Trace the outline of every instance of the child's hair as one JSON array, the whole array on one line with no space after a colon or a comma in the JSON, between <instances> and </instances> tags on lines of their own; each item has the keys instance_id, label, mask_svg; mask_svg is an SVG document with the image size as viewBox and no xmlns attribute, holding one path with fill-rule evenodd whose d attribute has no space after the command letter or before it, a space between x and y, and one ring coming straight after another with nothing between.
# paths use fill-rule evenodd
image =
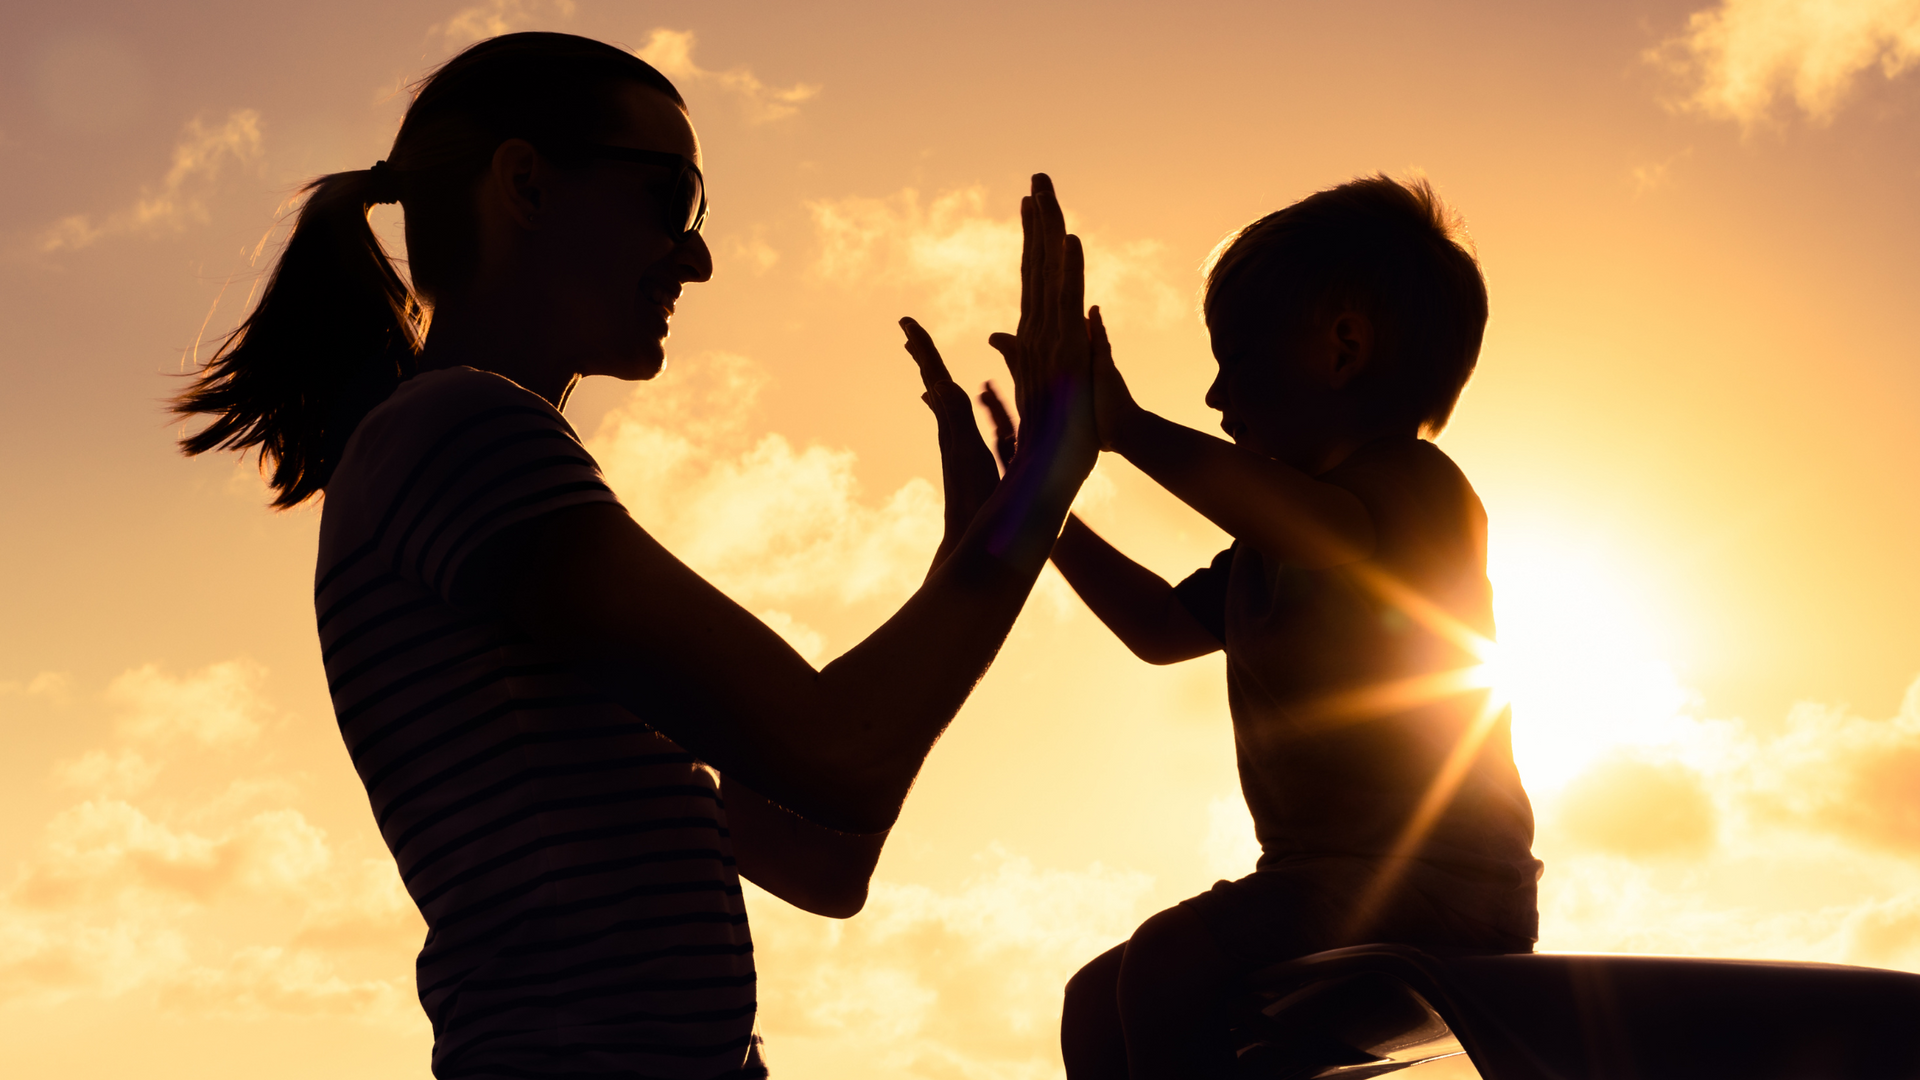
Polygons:
<instances>
[{"instance_id":1,"label":"child's hair","mask_svg":"<svg viewBox=\"0 0 1920 1080\"><path fill-rule=\"evenodd\" d=\"M211 415L208 426L180 440L185 454L258 447L262 466L270 464L275 507L292 507L325 488L354 427L403 380L411 375L433 303L467 287L477 256L476 184L502 141L523 137L550 155L564 154L567 145L603 137L622 121L614 90L626 83L651 87L686 107L670 80L629 52L592 39L557 33L516 33L478 42L420 82L387 159L374 167L324 175L304 187L307 198L256 306L171 406L176 416ZM367 221L370 205L398 201L403 209L411 287L400 275Z\"/></svg>"},{"instance_id":2,"label":"child's hair","mask_svg":"<svg viewBox=\"0 0 1920 1080\"><path fill-rule=\"evenodd\" d=\"M1286 331L1349 307L1363 312L1374 325L1379 359L1354 385L1394 420L1412 422L1429 436L1443 429L1476 364L1488 314L1487 291L1463 224L1421 176L1400 182L1379 173L1324 190L1251 223L1223 240L1207 261L1203 313L1209 329L1258 318L1261 330Z\"/></svg>"}]
</instances>

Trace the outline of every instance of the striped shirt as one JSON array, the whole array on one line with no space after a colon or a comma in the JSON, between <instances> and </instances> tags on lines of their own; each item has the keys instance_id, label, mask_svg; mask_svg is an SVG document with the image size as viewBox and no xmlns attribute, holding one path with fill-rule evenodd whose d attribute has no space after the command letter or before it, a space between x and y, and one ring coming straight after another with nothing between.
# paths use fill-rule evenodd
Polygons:
<instances>
[{"instance_id":1,"label":"striped shirt","mask_svg":"<svg viewBox=\"0 0 1920 1080\"><path fill-rule=\"evenodd\" d=\"M595 692L560 654L512 637L498 619L454 607L448 594L465 557L503 528L564 507L617 500L569 424L544 400L496 374L456 367L425 373L405 382L358 426L326 490L316 580L316 610L328 682L342 734L400 874L430 928L417 962L418 993L434 1030L433 1071L437 1077L653 1077L684 1080L765 1075L755 1043L754 961L716 774L680 748Z\"/></svg>"}]
</instances>

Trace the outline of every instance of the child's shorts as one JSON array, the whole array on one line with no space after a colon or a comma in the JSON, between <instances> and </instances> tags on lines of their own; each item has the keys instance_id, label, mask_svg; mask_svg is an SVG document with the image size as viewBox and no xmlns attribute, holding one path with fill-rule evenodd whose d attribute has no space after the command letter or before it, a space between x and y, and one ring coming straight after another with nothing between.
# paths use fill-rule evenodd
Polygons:
<instances>
[{"instance_id":1,"label":"child's shorts","mask_svg":"<svg viewBox=\"0 0 1920 1080\"><path fill-rule=\"evenodd\" d=\"M1181 902L1179 907L1199 917L1225 955L1236 958L1248 970L1334 948L1388 942L1445 950L1505 953L1532 952L1535 925L1533 883L1488 883L1457 876L1416 860L1399 860L1384 892L1379 885L1387 860L1339 856L1303 856L1281 860L1240 880L1219 882L1209 891ZM1378 895L1369 912L1359 909L1363 898Z\"/></svg>"}]
</instances>

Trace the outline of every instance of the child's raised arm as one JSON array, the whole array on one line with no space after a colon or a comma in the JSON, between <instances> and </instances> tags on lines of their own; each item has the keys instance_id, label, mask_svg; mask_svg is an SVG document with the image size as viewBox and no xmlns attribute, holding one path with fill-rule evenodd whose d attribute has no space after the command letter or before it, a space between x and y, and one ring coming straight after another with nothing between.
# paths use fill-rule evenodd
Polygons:
<instances>
[{"instance_id":1,"label":"child's raised arm","mask_svg":"<svg viewBox=\"0 0 1920 1080\"><path fill-rule=\"evenodd\" d=\"M1335 567L1369 557L1375 545L1374 523L1364 504L1352 491L1317 479L1292 466L1164 418L1141 407L1133 399L1113 361L1111 346L1098 308L1091 316L1096 410L1103 449L1115 451L1225 531L1273 560L1308 569Z\"/></svg>"},{"instance_id":2,"label":"child's raised arm","mask_svg":"<svg viewBox=\"0 0 1920 1080\"><path fill-rule=\"evenodd\" d=\"M1166 580L1127 557L1071 513L1052 551L1052 561L1080 597L1096 615L1140 660L1159 665L1171 664L1211 653L1223 644L1188 612ZM1003 462L1011 459L1016 437L1014 423L1003 401L990 383L979 397L994 422L996 450Z\"/></svg>"},{"instance_id":3,"label":"child's raised arm","mask_svg":"<svg viewBox=\"0 0 1920 1080\"><path fill-rule=\"evenodd\" d=\"M1151 664L1172 664L1214 652L1223 645L1185 609L1169 582L1126 556L1083 523L1075 514L1070 516L1052 552L1053 562L1084 602L1137 657Z\"/></svg>"}]
</instances>

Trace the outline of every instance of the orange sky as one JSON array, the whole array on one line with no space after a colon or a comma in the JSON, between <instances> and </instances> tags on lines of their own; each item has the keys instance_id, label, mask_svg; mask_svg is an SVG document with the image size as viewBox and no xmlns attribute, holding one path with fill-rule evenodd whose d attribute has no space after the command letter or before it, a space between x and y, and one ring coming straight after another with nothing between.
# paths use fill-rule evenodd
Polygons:
<instances>
[{"instance_id":1,"label":"orange sky","mask_svg":"<svg viewBox=\"0 0 1920 1080\"><path fill-rule=\"evenodd\" d=\"M995 373L984 335L1012 321L1017 198L1029 171L1050 170L1089 249L1090 298L1106 306L1123 370L1147 405L1200 426L1211 363L1193 310L1199 260L1228 229L1361 171L1423 169L1467 217L1490 280L1493 314L1479 372L1443 441L1486 500L1520 761L1541 818L1543 948L1790 957L1920 967L1920 654L1920 372L1910 311L1917 288L1920 0L1837 6L1816 27L1785 0L1568 5L1204 4L697 5L512 0L267 5L78 2L5 12L0 297L12 394L1 407L0 725L0 1071L21 1076L424 1077L428 1039L410 977L421 928L392 872L332 723L313 638L310 589L317 511L271 515L249 466L175 456L159 406L191 346L241 315L277 214L302 178L382 157L405 101L398 88L470 40L502 29L561 28L626 43L658 62L686 91L709 158L717 277L682 300L667 374L653 385L587 384L568 411L643 524L815 657L845 649L911 590L938 533L933 434L893 320L920 317L968 383ZM1060 982L1152 911L1250 866L1217 658L1157 670L1133 661L1051 577L926 771L884 860L868 912L836 925L751 894L771 1058L782 1077L1051 1077ZM1203 564L1223 540L1122 463L1104 463L1081 501L1090 521L1169 577Z\"/></svg>"}]
</instances>

